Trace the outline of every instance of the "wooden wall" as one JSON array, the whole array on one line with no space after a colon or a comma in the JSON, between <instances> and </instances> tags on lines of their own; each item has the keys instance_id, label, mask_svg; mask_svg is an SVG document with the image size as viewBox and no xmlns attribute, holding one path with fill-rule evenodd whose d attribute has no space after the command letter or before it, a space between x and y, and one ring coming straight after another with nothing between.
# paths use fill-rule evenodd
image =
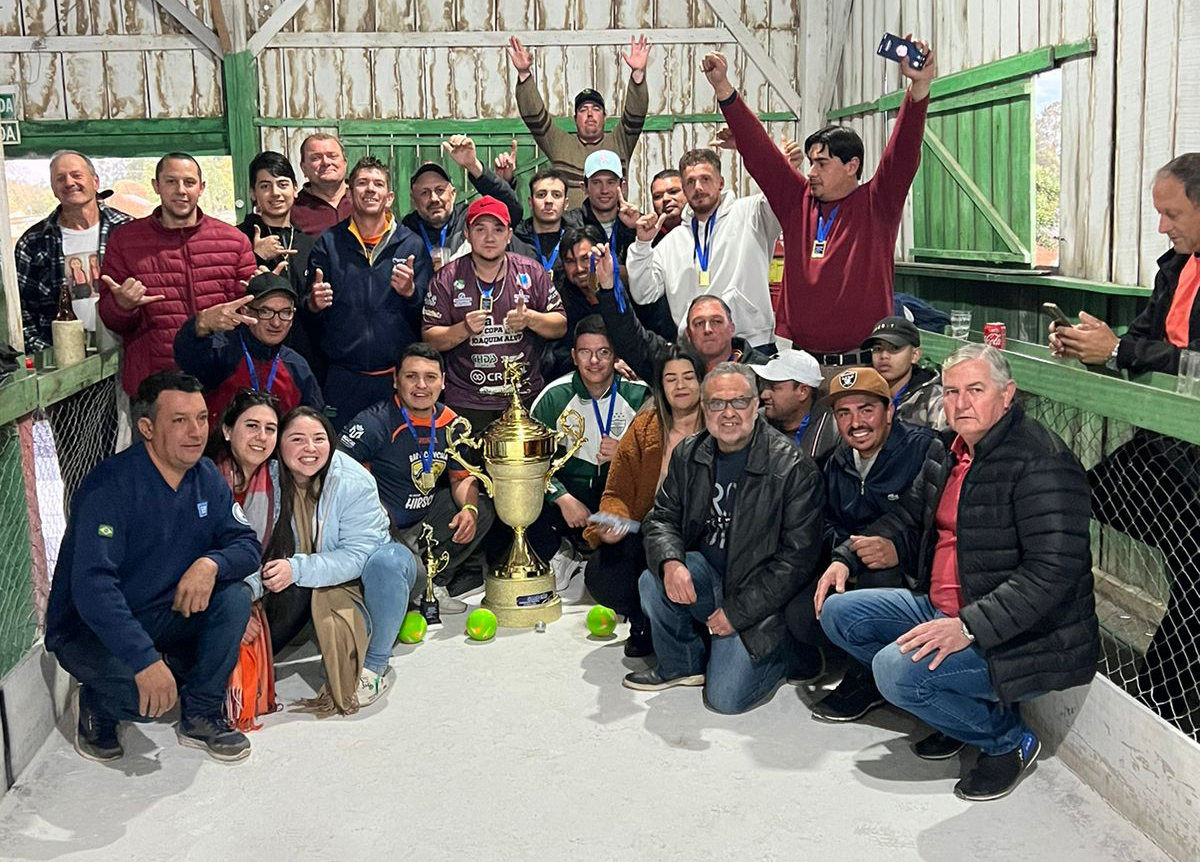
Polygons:
<instances>
[{"instance_id":1,"label":"wooden wall","mask_svg":"<svg viewBox=\"0 0 1200 862\"><path fill-rule=\"evenodd\" d=\"M955 72L1045 45L1068 43L1095 37L1096 55L1070 60L1062 65L1062 169L1060 266L1063 274L1100 281L1151 285L1156 269L1154 261L1168 246L1157 232L1157 216L1151 205L1149 186L1155 171L1174 155L1200 148L1200 4L1189 0L903 0L854 0L849 32L833 101L838 107L870 100L899 87L900 78L894 66L876 57L873 51L882 32L912 33L935 46L940 74ZM853 119L866 144L868 168L878 158L892 124L881 116ZM910 233L906 228L900 244L908 243Z\"/></svg>"}]
</instances>

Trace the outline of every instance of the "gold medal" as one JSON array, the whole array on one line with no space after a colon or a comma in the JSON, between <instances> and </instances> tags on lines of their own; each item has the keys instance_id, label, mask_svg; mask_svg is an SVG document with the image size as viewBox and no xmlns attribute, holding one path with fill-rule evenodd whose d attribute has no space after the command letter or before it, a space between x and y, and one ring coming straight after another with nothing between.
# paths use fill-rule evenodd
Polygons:
<instances>
[{"instance_id":1,"label":"gold medal","mask_svg":"<svg viewBox=\"0 0 1200 862\"><path fill-rule=\"evenodd\" d=\"M420 462L415 462L412 464L411 475L414 486L419 493L423 495L428 495L434 492L438 477L434 472L426 472Z\"/></svg>"},{"instance_id":2,"label":"gold medal","mask_svg":"<svg viewBox=\"0 0 1200 862\"><path fill-rule=\"evenodd\" d=\"M699 272L699 287L708 287L710 283L709 273L707 269L701 269Z\"/></svg>"},{"instance_id":3,"label":"gold medal","mask_svg":"<svg viewBox=\"0 0 1200 862\"><path fill-rule=\"evenodd\" d=\"M491 313L493 308L493 298L489 295L481 295L479 306L480 310L487 313Z\"/></svg>"},{"instance_id":4,"label":"gold medal","mask_svg":"<svg viewBox=\"0 0 1200 862\"><path fill-rule=\"evenodd\" d=\"M811 257L815 259L823 258L825 255L826 241L822 240L816 240L813 244Z\"/></svg>"}]
</instances>

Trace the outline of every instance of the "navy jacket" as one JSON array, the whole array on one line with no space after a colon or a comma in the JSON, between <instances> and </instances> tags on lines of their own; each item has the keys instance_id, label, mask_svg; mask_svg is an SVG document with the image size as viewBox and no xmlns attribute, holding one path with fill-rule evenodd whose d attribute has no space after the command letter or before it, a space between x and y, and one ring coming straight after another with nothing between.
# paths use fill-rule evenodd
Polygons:
<instances>
[{"instance_id":1,"label":"navy jacket","mask_svg":"<svg viewBox=\"0 0 1200 862\"><path fill-rule=\"evenodd\" d=\"M421 339L421 310L433 272L432 263L420 238L397 222L368 258L358 238L350 231L351 219L346 219L319 235L310 257L309 272L310 290L318 267L333 290L333 302L330 307L314 315L321 323L321 347L330 363L357 372L383 371L395 366L408 345ZM411 297L402 297L391 288L390 281L394 262L406 258L414 255L415 291ZM307 308L307 294L302 304Z\"/></svg>"},{"instance_id":2,"label":"navy jacket","mask_svg":"<svg viewBox=\"0 0 1200 862\"><path fill-rule=\"evenodd\" d=\"M136 674L159 659L158 649L135 616L149 609L171 604L181 575L200 557L208 557L218 565L217 583L236 582L255 571L260 563L261 545L239 509L235 512L231 491L215 465L205 457L186 473L177 490L171 490L151 460L142 443L104 460L86 477L73 498L73 510L60 551L48 604L45 644L53 652L90 628L106 648Z\"/></svg>"},{"instance_id":3,"label":"navy jacket","mask_svg":"<svg viewBox=\"0 0 1200 862\"><path fill-rule=\"evenodd\" d=\"M889 436L864 480L855 467L852 449L842 440L823 466L826 490L825 514L825 537L830 547L836 548L846 542L852 534L859 534L883 515L899 507L901 499L912 485L924 462L929 446L935 435L931 429L894 420ZM835 559L845 563L855 577L863 573L865 567L854 553L836 554ZM908 548L897 542L900 569L907 572L916 571ZM911 587L914 582L910 575L906 584Z\"/></svg>"}]
</instances>

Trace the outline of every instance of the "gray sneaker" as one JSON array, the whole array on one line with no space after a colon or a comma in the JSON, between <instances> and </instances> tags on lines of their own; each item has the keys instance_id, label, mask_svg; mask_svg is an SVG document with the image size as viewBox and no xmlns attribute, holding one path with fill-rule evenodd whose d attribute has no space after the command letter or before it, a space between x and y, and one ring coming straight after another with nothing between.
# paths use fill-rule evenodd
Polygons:
<instances>
[{"instance_id":1,"label":"gray sneaker","mask_svg":"<svg viewBox=\"0 0 1200 862\"><path fill-rule=\"evenodd\" d=\"M231 727L225 717L182 718L177 728L177 737L181 745L206 751L214 759L224 762L234 762L247 758L250 753L250 742L244 734Z\"/></svg>"},{"instance_id":2,"label":"gray sneaker","mask_svg":"<svg viewBox=\"0 0 1200 862\"><path fill-rule=\"evenodd\" d=\"M434 589L434 594L435 598L438 602L440 613L450 615L460 614L465 612L467 608L467 604L459 599L450 596L445 586L435 584Z\"/></svg>"}]
</instances>

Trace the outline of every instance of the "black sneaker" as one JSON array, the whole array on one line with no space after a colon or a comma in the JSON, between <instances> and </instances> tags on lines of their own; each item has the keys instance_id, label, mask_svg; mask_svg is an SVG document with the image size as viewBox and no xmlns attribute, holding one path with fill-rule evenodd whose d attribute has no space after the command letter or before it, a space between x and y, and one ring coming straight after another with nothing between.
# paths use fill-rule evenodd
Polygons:
<instances>
[{"instance_id":1,"label":"black sneaker","mask_svg":"<svg viewBox=\"0 0 1200 862\"><path fill-rule=\"evenodd\" d=\"M1041 748L1040 741L1032 732L1026 732L1015 749L1000 755L981 754L971 771L954 786L955 796L970 801L986 801L1002 798L1012 792L1039 755Z\"/></svg>"},{"instance_id":2,"label":"black sneaker","mask_svg":"<svg viewBox=\"0 0 1200 862\"><path fill-rule=\"evenodd\" d=\"M224 718L197 717L181 719L177 731L178 740L182 745L207 751L216 760L227 762L239 761L250 755L250 742L244 734L232 728Z\"/></svg>"},{"instance_id":3,"label":"black sneaker","mask_svg":"<svg viewBox=\"0 0 1200 862\"><path fill-rule=\"evenodd\" d=\"M623 680L623 685L628 688L643 691L658 691L678 686L700 687L704 685L705 678L703 674L688 675L669 680L665 680L660 676L657 667L644 670L632 672L626 675Z\"/></svg>"},{"instance_id":4,"label":"black sneaker","mask_svg":"<svg viewBox=\"0 0 1200 862\"><path fill-rule=\"evenodd\" d=\"M884 704L885 700L874 683L873 679L865 675L856 675L852 678L844 679L822 700L813 707L813 718L821 721L839 723L857 721L873 709Z\"/></svg>"},{"instance_id":5,"label":"black sneaker","mask_svg":"<svg viewBox=\"0 0 1200 862\"><path fill-rule=\"evenodd\" d=\"M912 749L917 756L925 760L936 761L949 759L955 756L965 747L964 743L935 730L933 734L913 744Z\"/></svg>"},{"instance_id":6,"label":"black sneaker","mask_svg":"<svg viewBox=\"0 0 1200 862\"><path fill-rule=\"evenodd\" d=\"M81 688L76 693L76 707L78 715L77 731L74 743L75 750L84 758L101 763L112 762L125 756L118 737L118 721L103 716L90 708Z\"/></svg>"},{"instance_id":7,"label":"black sneaker","mask_svg":"<svg viewBox=\"0 0 1200 862\"><path fill-rule=\"evenodd\" d=\"M820 647L802 645L797 651L797 657L792 672L785 678L788 684L800 686L814 684L824 676L826 668L824 654Z\"/></svg>"},{"instance_id":8,"label":"black sneaker","mask_svg":"<svg viewBox=\"0 0 1200 862\"><path fill-rule=\"evenodd\" d=\"M654 654L654 646L648 622L643 621L631 621L629 635L624 645L624 656L632 658L643 658Z\"/></svg>"}]
</instances>

